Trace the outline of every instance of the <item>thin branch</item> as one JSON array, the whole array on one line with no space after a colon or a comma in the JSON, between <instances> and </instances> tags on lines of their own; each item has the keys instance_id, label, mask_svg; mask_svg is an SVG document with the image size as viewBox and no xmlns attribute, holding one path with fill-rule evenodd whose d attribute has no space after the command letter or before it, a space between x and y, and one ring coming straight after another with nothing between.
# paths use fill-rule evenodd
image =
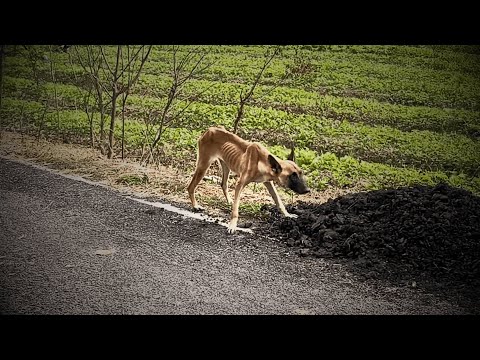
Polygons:
<instances>
[{"instance_id":1,"label":"thin branch","mask_svg":"<svg viewBox=\"0 0 480 360\"><path fill-rule=\"evenodd\" d=\"M186 110L194 101L189 101L185 107L172 117L172 120L178 119L180 115L182 115ZM213 83L204 90L199 93L191 95L187 100L191 100L189 99L195 96L200 96L207 91L213 87L214 83Z\"/></svg>"},{"instance_id":2,"label":"thin branch","mask_svg":"<svg viewBox=\"0 0 480 360\"><path fill-rule=\"evenodd\" d=\"M180 80L179 84L180 86L184 83L189 79L191 78L195 70L202 61L205 58L206 54L203 54L198 60L194 66L193 66L188 75L187 75L181 80Z\"/></svg>"},{"instance_id":3,"label":"thin branch","mask_svg":"<svg viewBox=\"0 0 480 360\"><path fill-rule=\"evenodd\" d=\"M75 45L74 48L74 50L77 56L77 59L80 65L85 72L89 72L88 71L85 64L83 63L82 58L78 49Z\"/></svg>"},{"instance_id":4,"label":"thin branch","mask_svg":"<svg viewBox=\"0 0 480 360\"><path fill-rule=\"evenodd\" d=\"M129 54L128 56L127 54L127 59L129 60L126 66L123 66L123 56L122 59L122 69L119 75L118 74L118 78L122 77L127 68L130 69L130 65L134 59L136 59L141 50L143 49L145 45L142 45L138 50L134 56L130 58ZM127 50L129 53L129 45L127 45ZM151 49L151 46L150 47Z\"/></svg>"},{"instance_id":5,"label":"thin branch","mask_svg":"<svg viewBox=\"0 0 480 360\"><path fill-rule=\"evenodd\" d=\"M204 71L214 65L217 61L217 59L215 59L210 62L211 63L206 64L203 68L198 69L192 76L197 74L200 73L204 72Z\"/></svg>"},{"instance_id":6,"label":"thin branch","mask_svg":"<svg viewBox=\"0 0 480 360\"><path fill-rule=\"evenodd\" d=\"M147 52L145 56L143 57L142 58L140 66L137 71L136 75L128 82L128 89L136 83L140 75L143 68L150 53L152 46L153 45L150 45Z\"/></svg>"},{"instance_id":7,"label":"thin branch","mask_svg":"<svg viewBox=\"0 0 480 360\"><path fill-rule=\"evenodd\" d=\"M290 75L291 74L285 73L279 81L280 82L276 83L270 88L265 93L255 99L259 100L265 97L266 96L270 95L273 91L274 90L279 87L285 85L285 80L287 80Z\"/></svg>"},{"instance_id":8,"label":"thin branch","mask_svg":"<svg viewBox=\"0 0 480 360\"><path fill-rule=\"evenodd\" d=\"M266 69L269 65L273 59L278 53L279 51L279 47L277 46L271 55L268 57L259 73L258 73L253 85L248 93L245 98L247 99L251 96L261 77Z\"/></svg>"},{"instance_id":9,"label":"thin branch","mask_svg":"<svg viewBox=\"0 0 480 360\"><path fill-rule=\"evenodd\" d=\"M187 54L181 59L179 65L178 64L178 69L179 71L183 71L184 66L188 63L190 62L190 58L194 56L194 50L189 50Z\"/></svg>"},{"instance_id":10,"label":"thin branch","mask_svg":"<svg viewBox=\"0 0 480 360\"><path fill-rule=\"evenodd\" d=\"M244 107L247 103L252 95L255 89L259 82L262 75L273 59L278 53L280 49L278 45L273 52L266 59L263 66L257 75L254 82L245 96L243 96L243 90L240 94L240 103L238 109L236 118L234 124L233 132L237 134L238 126L243 115ZM269 55L266 51L265 56Z\"/></svg>"},{"instance_id":11,"label":"thin branch","mask_svg":"<svg viewBox=\"0 0 480 360\"><path fill-rule=\"evenodd\" d=\"M110 72L113 77L114 75L114 74L112 70L111 69L104 52L103 50L103 46L100 46L100 50L103 57L105 64L106 62L107 67Z\"/></svg>"}]
</instances>

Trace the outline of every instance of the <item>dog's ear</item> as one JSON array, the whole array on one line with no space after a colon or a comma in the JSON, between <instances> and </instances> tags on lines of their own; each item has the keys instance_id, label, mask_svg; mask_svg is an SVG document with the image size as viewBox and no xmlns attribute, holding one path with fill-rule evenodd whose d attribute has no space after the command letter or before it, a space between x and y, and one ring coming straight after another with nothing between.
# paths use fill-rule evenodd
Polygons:
<instances>
[{"instance_id":1,"label":"dog's ear","mask_svg":"<svg viewBox=\"0 0 480 360\"><path fill-rule=\"evenodd\" d=\"M277 174L281 173L282 169L282 168L278 161L270 154L268 155L268 159L273 171Z\"/></svg>"},{"instance_id":2,"label":"dog's ear","mask_svg":"<svg viewBox=\"0 0 480 360\"><path fill-rule=\"evenodd\" d=\"M295 147L293 146L292 146L290 154L288 156L287 160L289 160L295 162L295 156L294 151Z\"/></svg>"}]
</instances>

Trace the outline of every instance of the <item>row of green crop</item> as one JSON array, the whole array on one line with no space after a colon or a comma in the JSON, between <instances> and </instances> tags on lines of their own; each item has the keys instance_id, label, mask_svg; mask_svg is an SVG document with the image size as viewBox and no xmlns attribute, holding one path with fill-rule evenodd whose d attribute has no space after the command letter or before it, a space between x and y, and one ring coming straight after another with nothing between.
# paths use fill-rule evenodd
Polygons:
<instances>
[{"instance_id":1,"label":"row of green crop","mask_svg":"<svg viewBox=\"0 0 480 360\"><path fill-rule=\"evenodd\" d=\"M299 148L296 152L297 163L306 171L310 185L318 189L323 189L328 186L345 187L353 186L365 190L389 187L410 186L417 184L433 185L441 181L469 190L475 193L480 193L480 180L477 176L473 178L461 173L448 175L439 171L425 171L409 168L399 168L378 163L362 161L350 156L339 157L331 152L318 152L303 148ZM87 140L89 135L88 128L89 124L85 113L78 111L49 112L40 125L40 115L42 107L40 103L20 101L6 98L5 102L8 110L2 109L0 115L10 121L7 125L18 129L19 124L18 117L24 117L23 130L37 131L41 125L43 131L57 134L63 134L67 133ZM168 128L164 134L164 143L168 145L166 155L189 164L193 169L196 143L201 131L194 131L184 128ZM138 152L145 142L145 125L138 121L128 120L125 124L125 144L128 152ZM268 148L275 154L282 158L286 158L288 151L286 147L276 145ZM115 131L116 139L120 138L121 126L118 122ZM94 124L97 131L99 126L99 117L95 115Z\"/></svg>"},{"instance_id":2,"label":"row of green crop","mask_svg":"<svg viewBox=\"0 0 480 360\"><path fill-rule=\"evenodd\" d=\"M287 134L295 140L299 145L321 151L333 151L341 155L354 154L361 159L394 165L412 166L424 169L441 169L450 171L457 170L472 174L477 173L480 166L480 146L478 142L462 135L437 133L429 131L420 131L404 132L388 126L371 126L352 123L346 120L338 121L306 114L295 114L270 108L247 107L241 127L246 132L254 133L258 131L273 134L269 140L273 143ZM178 125L197 130L203 129L213 124L221 124L231 129L236 112L236 105L213 105L195 101L183 113ZM133 117L141 121L147 119L148 111L162 109L165 100L151 97L131 95L129 101L128 110L134 110ZM73 86L62 85L56 87L57 95L60 99L73 99L81 92ZM53 96L52 84L46 84L45 92ZM181 108L185 106L185 102L179 102L177 106Z\"/></svg>"},{"instance_id":3,"label":"row of green crop","mask_svg":"<svg viewBox=\"0 0 480 360\"><path fill-rule=\"evenodd\" d=\"M367 190L418 185L433 185L444 182L454 186L461 187L478 194L480 187L480 178L471 178L462 173L448 175L440 171L422 171L411 168L399 168L387 165L359 160L351 156L339 157L335 154L328 152L320 154L308 149L296 149L296 161L302 168L307 169L309 181L318 189L322 189L328 186L342 187L355 186ZM285 158L290 149L279 146L273 146L269 149L278 156Z\"/></svg>"},{"instance_id":4,"label":"row of green crop","mask_svg":"<svg viewBox=\"0 0 480 360\"><path fill-rule=\"evenodd\" d=\"M283 60L290 60L295 57L296 51L300 51L302 57L311 60L321 57L334 61L343 60L347 58L353 61L369 61L373 63L388 63L400 66L412 66L437 70L458 71L480 77L479 52L474 50L472 46L410 46L386 45L308 45L296 46L282 46L279 58ZM212 55L212 59L223 57L250 59L254 58L263 59L265 52L265 46L203 46L199 49L208 49ZM171 57L171 46L162 46L153 48L152 54L154 58L163 61L168 61ZM182 55L199 46L182 46L179 52Z\"/></svg>"},{"instance_id":5,"label":"row of green crop","mask_svg":"<svg viewBox=\"0 0 480 360\"><path fill-rule=\"evenodd\" d=\"M300 48L304 56L314 56L322 52L337 54L345 53L358 56L374 54L377 55L385 55L394 58L439 60L443 66L462 70L466 62L476 62L476 55L480 55L480 47L477 45L417 45L413 46L395 45L286 45L281 47L282 51L279 57L288 58L294 56L296 49ZM213 54L223 54L233 56L263 57L265 52L265 45L230 45L226 46L220 45L209 46L187 45L183 45L180 49L185 52L196 49L203 49L208 48ZM155 46L151 52L155 55L167 51L173 47L169 45L167 46Z\"/></svg>"},{"instance_id":6,"label":"row of green crop","mask_svg":"<svg viewBox=\"0 0 480 360\"><path fill-rule=\"evenodd\" d=\"M66 110L54 111L50 108L45 111L45 105L39 102L5 98L0 113L3 127L8 130L20 131L35 135L58 137L89 144L90 138L90 123L86 113L80 110ZM162 137L162 142L170 152L165 155L178 157L180 153L186 158L195 153L196 142L202 131L182 128L167 128ZM155 135L156 128L147 128L143 123L126 118L125 124L125 147L127 153L138 154L142 148L151 143ZM117 120L114 131L114 136L117 143L117 150L122 136L122 122ZM100 118L99 113L95 113L93 119L93 130L98 142L100 128ZM106 114L104 122L109 123L110 117Z\"/></svg>"},{"instance_id":7,"label":"row of green crop","mask_svg":"<svg viewBox=\"0 0 480 360\"><path fill-rule=\"evenodd\" d=\"M95 104L95 98L92 92L89 97L87 91L77 86L63 83L43 82L43 81L37 86L35 81L22 78L14 78L6 75L3 82L3 91L6 96L11 98L26 99L34 99L38 101L48 101L52 104L55 100L55 96L60 105L66 107L64 106L82 107L87 104L91 106Z\"/></svg>"},{"instance_id":8,"label":"row of green crop","mask_svg":"<svg viewBox=\"0 0 480 360\"><path fill-rule=\"evenodd\" d=\"M380 63L386 63L401 66L408 66L412 67L451 71L465 73L469 74L478 78L480 75L480 67L478 53L476 54L465 52L456 46L430 47L432 46L409 46L387 45L355 45L347 46L333 46L327 47L325 46L315 47L304 55L314 58L319 51L334 53L340 55L344 54L350 58L353 56L357 59L365 60L375 64Z\"/></svg>"},{"instance_id":9,"label":"row of green crop","mask_svg":"<svg viewBox=\"0 0 480 360\"><path fill-rule=\"evenodd\" d=\"M346 60L354 63L364 60L373 64L386 63L394 65L429 69L434 70L444 70L470 74L478 78L480 70L479 55L478 51L472 50L475 46L433 46L349 45L317 45L313 46L283 46L278 59L290 61L294 58L296 49L301 48L301 56L310 60L321 59L332 62L342 62ZM263 60L266 46L184 46L179 47L178 56L182 57L189 51L193 49L208 50L211 56L206 59L216 60L227 65L235 64L238 60L255 59L257 67ZM162 62L171 62L171 46L154 46L151 51L152 59ZM60 52L52 54L56 61L66 63L69 58L68 54ZM104 50L108 57L112 59L116 53L116 48L106 46ZM27 51L20 47L16 55L27 56ZM41 47L37 46L38 50L50 55L46 46ZM80 53L84 53L84 47L77 47Z\"/></svg>"},{"instance_id":10,"label":"row of green crop","mask_svg":"<svg viewBox=\"0 0 480 360\"><path fill-rule=\"evenodd\" d=\"M381 124L408 131L413 129L463 133L468 135L480 132L480 113L476 111L398 105L371 100L330 96L288 87L278 87L273 90L267 86L259 86L252 104L266 108L271 107L292 112L298 112L340 120L344 119L354 122L362 122L373 125ZM197 101L219 105L225 105L238 103L239 93L248 89L248 85L197 80L193 80L186 84L184 91L185 97L194 97ZM168 76L147 74L142 76L133 92L161 97L165 95L172 81ZM27 91L31 92L38 91L31 80L7 77L5 83L9 90L20 92ZM79 92L78 102L83 101L84 92ZM72 87L70 91L73 97L76 92ZM46 86L55 86L47 82Z\"/></svg>"},{"instance_id":11,"label":"row of green crop","mask_svg":"<svg viewBox=\"0 0 480 360\"><path fill-rule=\"evenodd\" d=\"M439 71L434 69L402 66L375 63L367 61L355 61L350 57L332 58L330 53L322 53L323 60L311 60L315 67L315 72L308 77L306 83L286 82L292 86L302 86L309 89L327 89L330 93L340 95L356 95L409 104L423 104L429 106L452 107L461 107L469 109L478 109L478 78L466 76L459 71ZM203 74L201 78L225 81L240 82L250 82L256 75L262 64L263 59L237 57L218 58L216 63ZM284 74L286 66L292 61L279 59L274 61L264 74L266 83L277 81ZM147 74L164 74L170 72L171 66L167 53L164 60L159 61L152 56L144 69ZM73 71L63 54L56 65L57 71L68 73L81 73L81 68L76 66ZM40 64L45 71L49 70L49 63L45 62ZM23 67L28 61L24 59Z\"/></svg>"},{"instance_id":12,"label":"row of green crop","mask_svg":"<svg viewBox=\"0 0 480 360\"><path fill-rule=\"evenodd\" d=\"M267 86L258 86L252 104L265 108L271 107L297 113L302 113L355 122L361 122L373 125L387 125L406 131L415 129L445 132L456 132L466 134L475 134L480 131L480 112L457 109L448 109L420 106L405 106L365 99L324 95L299 89L282 86L274 88ZM184 91L185 97L193 97L198 101L219 105L226 105L238 103L240 92L247 91L249 85L199 80L193 80L186 84ZM155 96L164 96L170 85L171 81L170 77L151 75L146 74L140 80L135 92Z\"/></svg>"},{"instance_id":13,"label":"row of green crop","mask_svg":"<svg viewBox=\"0 0 480 360\"><path fill-rule=\"evenodd\" d=\"M409 105L419 105L462 108L474 110L480 109L479 86L478 76L471 76L463 71L441 70L424 66L407 65L403 63L399 64L389 62L389 56L385 57L382 63L373 60L378 59L377 54L373 54L370 60L347 53L321 52L310 60L314 72L301 81L288 81L289 85L310 90L323 89L334 95L342 95L349 94L362 97L374 98ZM216 62L201 78L212 80L250 82L256 75L263 62L263 58L240 57L219 57ZM264 74L266 83L276 82L284 74L287 65L291 64L291 60L276 59ZM151 62L146 66L146 72L154 74L164 73L168 67L167 61L156 61L153 57Z\"/></svg>"},{"instance_id":14,"label":"row of green crop","mask_svg":"<svg viewBox=\"0 0 480 360\"><path fill-rule=\"evenodd\" d=\"M74 110L64 110L54 111L50 108L46 108L44 104L36 101L28 101L9 98L3 99L2 108L0 112L2 119L2 125L7 129L37 133L41 131L48 134L65 135L70 135L87 138L89 134L89 123L85 112ZM96 122L100 118L97 115Z\"/></svg>"},{"instance_id":15,"label":"row of green crop","mask_svg":"<svg viewBox=\"0 0 480 360\"><path fill-rule=\"evenodd\" d=\"M480 165L480 143L463 135L434 133L430 131L419 131L405 132L386 126L371 126L342 121L333 122L326 118L303 114L293 114L279 110L254 107L246 107L241 126L244 133L254 134L256 138L274 143L282 138L295 140L298 145L323 152L330 151L342 155L355 154L356 158L399 166L412 166L422 169L441 169L450 171L457 170L472 174L478 172ZM214 124L220 124L232 129L237 108L234 104L224 106L193 102L183 113L178 125L193 129L202 129ZM145 117L144 109L160 109L165 101L154 98L131 96L129 108L139 111L139 120ZM182 109L185 103L179 102L178 107Z\"/></svg>"},{"instance_id":16,"label":"row of green crop","mask_svg":"<svg viewBox=\"0 0 480 360\"><path fill-rule=\"evenodd\" d=\"M456 54L473 55L480 55L480 46L478 45L425 45L421 46L417 46L417 47L426 48L430 48L435 50L439 50L443 52L452 52Z\"/></svg>"},{"instance_id":17,"label":"row of green crop","mask_svg":"<svg viewBox=\"0 0 480 360\"><path fill-rule=\"evenodd\" d=\"M470 76L461 71L439 70L434 68L414 66L402 66L390 63L381 63L355 56L347 52L319 52L311 61L313 68L313 73L300 82L291 80L287 85L313 90L322 89L330 94L343 96L348 95L371 98L403 104L461 108L473 110L479 110L480 106L478 77ZM223 54L214 54L210 57L218 61L199 77L203 79L236 82L250 82L256 75L263 62L263 58L254 58L246 56L227 56ZM171 66L167 50L159 50L153 54L145 68L146 74L164 74L170 71ZM287 65L292 63L291 59L280 58L273 61L271 65L264 74L264 83L270 83L277 81L284 73ZM161 53L165 55L155 57L155 53Z\"/></svg>"}]
</instances>

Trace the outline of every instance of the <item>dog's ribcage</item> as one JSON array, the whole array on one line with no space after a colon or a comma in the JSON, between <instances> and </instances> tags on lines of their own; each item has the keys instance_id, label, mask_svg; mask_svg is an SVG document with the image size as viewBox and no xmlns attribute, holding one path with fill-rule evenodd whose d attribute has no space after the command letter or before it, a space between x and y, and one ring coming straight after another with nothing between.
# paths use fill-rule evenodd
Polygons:
<instances>
[{"instance_id":1,"label":"dog's ribcage","mask_svg":"<svg viewBox=\"0 0 480 360\"><path fill-rule=\"evenodd\" d=\"M238 144L230 142L225 142L221 147L219 157L226 163L230 170L238 174L243 170L239 168L242 161L241 161L246 149L247 145L242 144Z\"/></svg>"}]
</instances>

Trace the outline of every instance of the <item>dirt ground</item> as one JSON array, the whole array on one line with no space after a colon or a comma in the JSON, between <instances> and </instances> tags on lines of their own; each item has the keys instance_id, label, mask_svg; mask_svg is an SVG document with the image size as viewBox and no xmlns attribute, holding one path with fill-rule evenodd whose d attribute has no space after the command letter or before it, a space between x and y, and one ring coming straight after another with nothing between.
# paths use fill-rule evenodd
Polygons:
<instances>
[{"instance_id":1,"label":"dirt ground","mask_svg":"<svg viewBox=\"0 0 480 360\"><path fill-rule=\"evenodd\" d=\"M323 204L300 203L286 208L299 216L297 220L287 219L280 216L277 210L269 206L274 222L266 230L266 234L277 234L286 245L302 256L311 256L326 259L342 260L359 276L365 279L384 280L398 286L422 287L434 292L455 292L478 306L480 298L480 198L465 190L440 184L433 187L423 186L353 193L330 200Z\"/></svg>"},{"instance_id":2,"label":"dirt ground","mask_svg":"<svg viewBox=\"0 0 480 360\"><path fill-rule=\"evenodd\" d=\"M128 192L133 192L147 197L160 196L164 199L189 207L190 203L186 189L191 179L193 173L166 166L141 166L136 162L126 159L108 159L97 150L81 145L50 141L12 132L3 132L0 141L0 155L8 158L29 160L69 174L73 174L104 183L109 186ZM202 181L197 188L197 199L200 204L206 207L209 214L226 216L230 215L230 208L226 202L219 183L219 170L214 162L207 174L207 181ZM248 207L259 208L259 204L273 204L273 200L264 186L260 184L249 184L242 193L242 206L244 210L240 217L244 220L252 220L259 215L257 211L248 212ZM295 203L300 199L309 203L320 204L355 190L330 189L322 192L313 191L309 194L300 196L291 194L279 189L280 196L286 205ZM229 188L233 195L235 180L232 176L229 180Z\"/></svg>"}]
</instances>

